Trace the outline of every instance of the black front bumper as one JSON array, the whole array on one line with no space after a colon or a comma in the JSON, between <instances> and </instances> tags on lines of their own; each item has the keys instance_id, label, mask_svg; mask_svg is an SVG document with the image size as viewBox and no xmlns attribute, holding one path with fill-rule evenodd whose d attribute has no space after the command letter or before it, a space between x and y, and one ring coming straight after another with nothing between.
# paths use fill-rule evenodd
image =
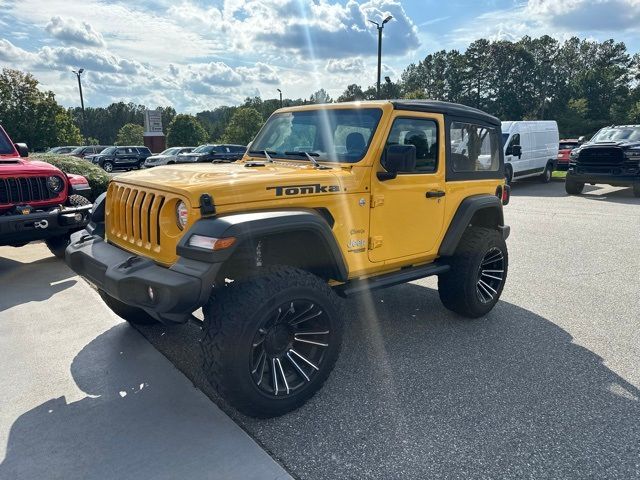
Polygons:
<instances>
[{"instance_id":1,"label":"black front bumper","mask_svg":"<svg viewBox=\"0 0 640 480\"><path fill-rule=\"evenodd\" d=\"M163 323L185 323L191 316L192 312L203 305L208 299L221 264L198 261L182 257L172 266L168 268L156 264L150 259L132 254L107 242L100 236L91 234L84 230L72 235L71 243L66 251L66 262L76 272L113 297L129 305L140 308ZM149 290L153 289L153 299Z\"/></svg>"},{"instance_id":2,"label":"black front bumper","mask_svg":"<svg viewBox=\"0 0 640 480\"><path fill-rule=\"evenodd\" d=\"M23 214L4 215L0 216L0 245L17 245L37 240L44 240L49 238L63 235L83 228L88 224L91 205L77 207L57 207L49 211L37 212L21 215Z\"/></svg>"},{"instance_id":3,"label":"black front bumper","mask_svg":"<svg viewBox=\"0 0 640 480\"><path fill-rule=\"evenodd\" d=\"M579 169L578 171L572 166L567 173L566 179L574 182L590 184L606 184L614 186L630 187L636 184L640 183L640 174L622 174L602 172L595 171L591 172L587 169Z\"/></svg>"}]
</instances>

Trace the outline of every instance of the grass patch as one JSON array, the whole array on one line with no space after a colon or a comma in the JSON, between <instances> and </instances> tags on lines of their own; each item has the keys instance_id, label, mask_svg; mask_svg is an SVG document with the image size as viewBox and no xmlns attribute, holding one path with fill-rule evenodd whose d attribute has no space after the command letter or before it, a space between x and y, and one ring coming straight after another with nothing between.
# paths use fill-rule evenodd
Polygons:
<instances>
[{"instance_id":1,"label":"grass patch","mask_svg":"<svg viewBox=\"0 0 640 480\"><path fill-rule=\"evenodd\" d=\"M554 171L552 177L554 179L558 179L563 180L566 178L567 172L565 171Z\"/></svg>"},{"instance_id":2,"label":"grass patch","mask_svg":"<svg viewBox=\"0 0 640 480\"><path fill-rule=\"evenodd\" d=\"M102 193L106 191L110 178L108 174L101 168L93 164L89 161L75 157L49 154L31 154L28 159L43 161L51 164L68 174L82 175L86 178L92 191L87 195L92 203Z\"/></svg>"}]
</instances>

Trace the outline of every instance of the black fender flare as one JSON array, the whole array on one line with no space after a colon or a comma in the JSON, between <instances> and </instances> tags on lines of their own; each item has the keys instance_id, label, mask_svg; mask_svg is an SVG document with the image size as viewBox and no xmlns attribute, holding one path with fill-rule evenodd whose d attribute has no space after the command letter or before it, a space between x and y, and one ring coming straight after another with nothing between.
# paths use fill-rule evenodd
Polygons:
<instances>
[{"instance_id":1,"label":"black fender flare","mask_svg":"<svg viewBox=\"0 0 640 480\"><path fill-rule=\"evenodd\" d=\"M497 220L495 228L500 231L506 238L509 233L509 228L504 226L504 220L502 204L500 200L494 195L485 194L481 195L474 195L463 200L459 206L451 222L440 246L439 252L439 256L450 256L454 254L461 238L477 212L484 210L494 210L497 216Z\"/></svg>"},{"instance_id":2,"label":"black fender flare","mask_svg":"<svg viewBox=\"0 0 640 480\"><path fill-rule=\"evenodd\" d=\"M338 246L330 226L325 218L313 209L290 209L286 210L261 211L241 213L235 213L199 219L183 236L177 247L177 256L213 263L223 262L230 258L237 247L245 241L252 238L297 231L309 232L317 236L331 258L332 278L339 281L346 281L348 277L348 269L341 250ZM217 238L236 237L236 242L232 246L224 250L212 251L189 245L189 239L194 235L200 235Z\"/></svg>"}]
</instances>

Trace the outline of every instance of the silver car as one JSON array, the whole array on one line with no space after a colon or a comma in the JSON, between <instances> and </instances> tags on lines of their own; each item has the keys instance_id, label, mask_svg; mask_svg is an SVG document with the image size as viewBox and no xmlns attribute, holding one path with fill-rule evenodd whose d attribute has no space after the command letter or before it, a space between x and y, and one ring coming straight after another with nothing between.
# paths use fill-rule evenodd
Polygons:
<instances>
[{"instance_id":1,"label":"silver car","mask_svg":"<svg viewBox=\"0 0 640 480\"><path fill-rule=\"evenodd\" d=\"M159 154L148 157L145 162L144 165L145 168L149 168L162 165L166 165L178 163L178 154L189 153L196 147L172 147L167 149Z\"/></svg>"}]
</instances>

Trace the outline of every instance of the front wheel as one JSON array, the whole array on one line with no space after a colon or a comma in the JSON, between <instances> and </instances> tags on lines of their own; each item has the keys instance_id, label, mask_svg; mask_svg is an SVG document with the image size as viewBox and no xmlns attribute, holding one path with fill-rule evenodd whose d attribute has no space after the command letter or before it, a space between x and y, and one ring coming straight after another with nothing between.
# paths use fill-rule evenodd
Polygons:
<instances>
[{"instance_id":1,"label":"front wheel","mask_svg":"<svg viewBox=\"0 0 640 480\"><path fill-rule=\"evenodd\" d=\"M103 169L108 173L109 173L113 172L114 166L112 162L106 161L103 164Z\"/></svg>"},{"instance_id":2,"label":"front wheel","mask_svg":"<svg viewBox=\"0 0 640 480\"><path fill-rule=\"evenodd\" d=\"M201 340L204 373L223 398L240 411L248 415L258 417L272 417L281 415L300 407L320 389L332 370L339 353L343 331L341 301L324 280L298 268L282 266L269 268L249 279L231 283L215 290L209 302L203 307L204 317L203 335Z\"/></svg>"},{"instance_id":3,"label":"front wheel","mask_svg":"<svg viewBox=\"0 0 640 480\"><path fill-rule=\"evenodd\" d=\"M640 199L640 183L637 183L633 185L633 193L635 197L639 197Z\"/></svg>"},{"instance_id":4,"label":"front wheel","mask_svg":"<svg viewBox=\"0 0 640 480\"><path fill-rule=\"evenodd\" d=\"M548 183L551 181L552 177L553 169L553 165L549 163L548 163L545 168L544 172L542 174L539 179L541 183Z\"/></svg>"},{"instance_id":5,"label":"front wheel","mask_svg":"<svg viewBox=\"0 0 640 480\"><path fill-rule=\"evenodd\" d=\"M572 195L578 195L582 193L585 185L583 182L576 182L569 179L571 178L566 178L565 183L565 190L567 194Z\"/></svg>"},{"instance_id":6,"label":"front wheel","mask_svg":"<svg viewBox=\"0 0 640 480\"><path fill-rule=\"evenodd\" d=\"M505 167L505 183L510 186L513 180L513 172L512 167L508 165L508 166Z\"/></svg>"},{"instance_id":7,"label":"front wheel","mask_svg":"<svg viewBox=\"0 0 640 480\"><path fill-rule=\"evenodd\" d=\"M508 266L508 254L505 240L497 230L491 228L477 227L469 227L463 236L454 254L450 259L450 270L446 273L439 276L438 283L439 296L445 307L463 316L474 318L480 317L488 313L495 305L499 299L506 281Z\"/></svg>"}]
</instances>

